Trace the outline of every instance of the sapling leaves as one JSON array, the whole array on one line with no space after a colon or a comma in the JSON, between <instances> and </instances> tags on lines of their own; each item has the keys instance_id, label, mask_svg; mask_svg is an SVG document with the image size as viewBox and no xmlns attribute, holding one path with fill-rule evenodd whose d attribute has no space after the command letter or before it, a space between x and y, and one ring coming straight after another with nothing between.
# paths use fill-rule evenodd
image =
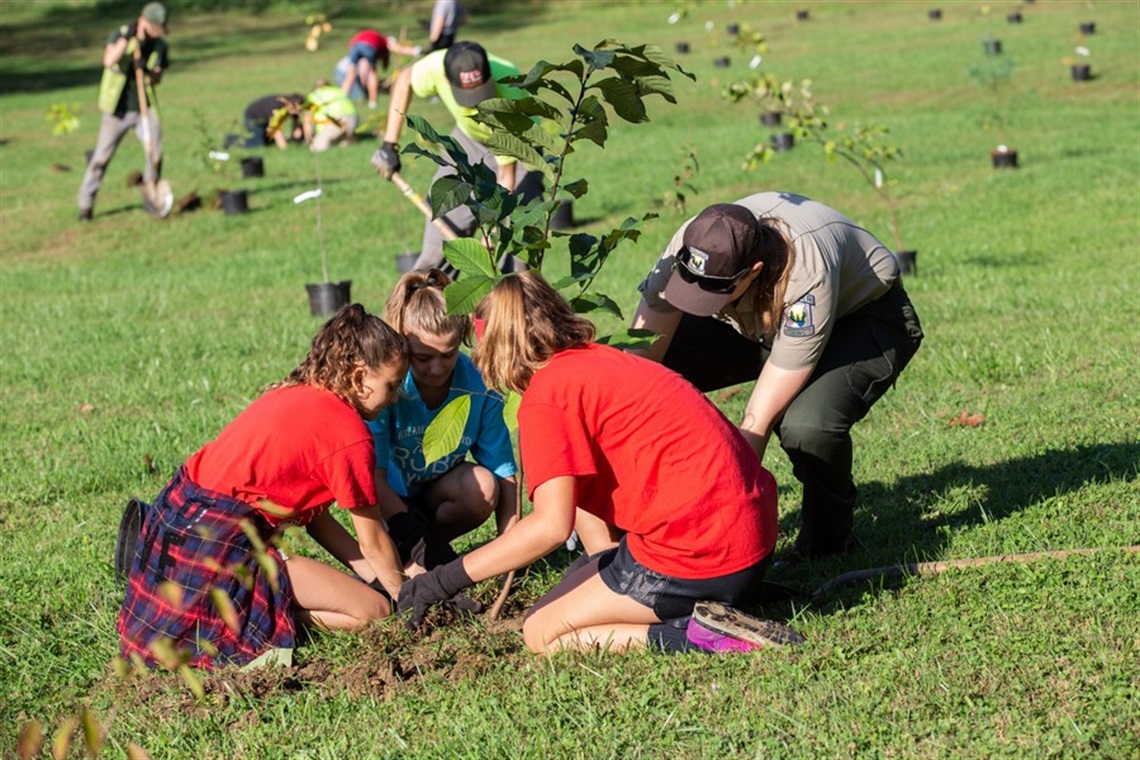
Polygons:
<instances>
[{"instance_id":1,"label":"sapling leaves","mask_svg":"<svg viewBox=\"0 0 1140 760\"><path fill-rule=\"evenodd\" d=\"M617 77L610 77L591 85L601 91L604 98L618 116L631 123L639 123L648 121L648 116L644 103L640 98L637 86L631 81Z\"/></svg>"},{"instance_id":2,"label":"sapling leaves","mask_svg":"<svg viewBox=\"0 0 1140 760\"><path fill-rule=\"evenodd\" d=\"M433 214L433 218L438 218L463 204L471 194L472 187L468 182L457 176L444 176L439 178L432 184L428 198Z\"/></svg>"},{"instance_id":3,"label":"sapling leaves","mask_svg":"<svg viewBox=\"0 0 1140 760\"><path fill-rule=\"evenodd\" d=\"M447 311L449 315L471 313L484 296L488 294L496 282L495 278L477 274L468 274L461 279L450 284L445 288L444 293L447 304Z\"/></svg>"},{"instance_id":4,"label":"sapling leaves","mask_svg":"<svg viewBox=\"0 0 1140 760\"><path fill-rule=\"evenodd\" d=\"M583 293L570 301L571 306L575 313L585 314L595 311L603 311L611 314L620 319L624 319L619 305L610 297L598 292Z\"/></svg>"},{"instance_id":5,"label":"sapling leaves","mask_svg":"<svg viewBox=\"0 0 1140 760\"><path fill-rule=\"evenodd\" d=\"M521 402L521 395L514 391L508 391L504 400L503 418L508 430L517 430L518 426L518 413Z\"/></svg>"},{"instance_id":6,"label":"sapling leaves","mask_svg":"<svg viewBox=\"0 0 1140 760\"><path fill-rule=\"evenodd\" d=\"M423 452L425 466L445 457L459 447L471 408L471 395L463 394L448 402L439 412L425 430Z\"/></svg>"},{"instance_id":7,"label":"sapling leaves","mask_svg":"<svg viewBox=\"0 0 1140 760\"><path fill-rule=\"evenodd\" d=\"M570 183L563 185L563 190L575 198L580 198L586 194L588 190L588 183L586 179L582 178Z\"/></svg>"},{"instance_id":8,"label":"sapling leaves","mask_svg":"<svg viewBox=\"0 0 1140 760\"><path fill-rule=\"evenodd\" d=\"M460 271L470 274L482 275L491 278L496 277L496 270L486 249L483 245L473 238L460 238L456 240L444 242L443 251L447 262Z\"/></svg>"},{"instance_id":9,"label":"sapling leaves","mask_svg":"<svg viewBox=\"0 0 1140 760\"><path fill-rule=\"evenodd\" d=\"M659 335L653 331L644 329L629 329L623 332L611 335L599 337L596 342L610 346L614 348L625 350L636 350L649 348L656 340Z\"/></svg>"},{"instance_id":10,"label":"sapling leaves","mask_svg":"<svg viewBox=\"0 0 1140 760\"><path fill-rule=\"evenodd\" d=\"M549 181L554 179L554 171L537 149L514 133L499 131L492 134L485 144L497 154L512 157L523 162L529 167L542 171Z\"/></svg>"},{"instance_id":11,"label":"sapling leaves","mask_svg":"<svg viewBox=\"0 0 1140 760\"><path fill-rule=\"evenodd\" d=\"M588 50L575 43L573 47L573 51L586 62L590 69L585 73L587 78L593 71L605 69L611 65L616 54L611 50L600 49ZM611 41L604 41L598 45L603 45Z\"/></svg>"}]
</instances>

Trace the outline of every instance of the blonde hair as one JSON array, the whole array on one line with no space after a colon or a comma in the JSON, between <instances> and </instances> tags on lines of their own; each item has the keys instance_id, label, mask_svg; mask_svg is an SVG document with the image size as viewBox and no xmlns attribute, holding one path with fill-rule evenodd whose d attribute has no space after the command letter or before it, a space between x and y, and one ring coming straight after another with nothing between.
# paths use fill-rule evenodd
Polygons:
<instances>
[{"instance_id":1,"label":"blonde hair","mask_svg":"<svg viewBox=\"0 0 1140 760\"><path fill-rule=\"evenodd\" d=\"M402 276L395 287L386 304L384 318L394 329L404 335L416 333L440 337L456 337L467 346L471 341L472 322L469 315L448 315L443 289L453 280L440 270L434 268L426 272L412 271Z\"/></svg>"},{"instance_id":2,"label":"blonde hair","mask_svg":"<svg viewBox=\"0 0 1140 760\"><path fill-rule=\"evenodd\" d=\"M490 386L524 393L534 373L554 355L561 351L590 343L596 335L595 326L588 320L574 313L569 304L536 272L527 271L504 277L479 304L476 315L486 322L472 358Z\"/></svg>"},{"instance_id":3,"label":"blonde hair","mask_svg":"<svg viewBox=\"0 0 1140 760\"><path fill-rule=\"evenodd\" d=\"M266 390L281 386L308 385L326 389L355 406L361 390L354 371L360 367L372 370L397 364L407 367L410 354L406 339L379 317L368 313L361 304L353 304L343 308L322 326L314 338L307 357L281 382L272 385Z\"/></svg>"}]
</instances>

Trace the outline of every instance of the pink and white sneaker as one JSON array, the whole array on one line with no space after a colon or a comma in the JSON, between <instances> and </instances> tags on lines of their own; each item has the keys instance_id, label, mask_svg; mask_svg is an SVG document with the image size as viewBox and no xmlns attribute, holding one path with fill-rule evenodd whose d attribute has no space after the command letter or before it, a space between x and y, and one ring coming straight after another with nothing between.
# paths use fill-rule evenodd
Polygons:
<instances>
[{"instance_id":1,"label":"pink and white sneaker","mask_svg":"<svg viewBox=\"0 0 1140 760\"><path fill-rule=\"evenodd\" d=\"M804 638L786 625L778 622L754 618L720 602L712 601L697 602L685 633L689 642L699 649L711 652L747 652L770 647L804 643Z\"/></svg>"}]
</instances>

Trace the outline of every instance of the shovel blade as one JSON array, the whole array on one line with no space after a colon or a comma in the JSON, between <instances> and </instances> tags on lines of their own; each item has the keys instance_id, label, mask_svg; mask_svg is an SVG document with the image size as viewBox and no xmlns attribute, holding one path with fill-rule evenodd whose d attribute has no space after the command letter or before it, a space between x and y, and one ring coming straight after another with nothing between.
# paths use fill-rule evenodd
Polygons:
<instances>
[{"instance_id":1,"label":"shovel blade","mask_svg":"<svg viewBox=\"0 0 1140 760\"><path fill-rule=\"evenodd\" d=\"M142 185L142 197L144 206L148 213L157 218L164 218L168 216L173 208L174 202L174 197L171 186L167 180L160 180L154 184L146 183Z\"/></svg>"}]
</instances>

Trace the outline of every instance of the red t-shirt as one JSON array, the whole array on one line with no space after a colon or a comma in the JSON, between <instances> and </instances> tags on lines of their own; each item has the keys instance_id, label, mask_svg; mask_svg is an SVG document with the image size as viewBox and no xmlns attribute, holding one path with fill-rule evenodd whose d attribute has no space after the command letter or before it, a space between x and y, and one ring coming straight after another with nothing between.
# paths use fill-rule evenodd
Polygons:
<instances>
[{"instance_id":1,"label":"red t-shirt","mask_svg":"<svg viewBox=\"0 0 1140 760\"><path fill-rule=\"evenodd\" d=\"M375 30L370 29L366 29L355 35L350 41L348 47L350 49L358 43L363 43L381 52L387 49L387 38Z\"/></svg>"},{"instance_id":2,"label":"red t-shirt","mask_svg":"<svg viewBox=\"0 0 1140 760\"><path fill-rule=\"evenodd\" d=\"M569 475L576 477L577 506L626 531L629 549L638 562L658 572L680 578L711 578L739 571L765 558L774 548L777 527L776 484L737 429L713 404L679 375L653 362L599 344L560 352L534 374L519 408L520 452L532 495L537 486L555 477Z\"/></svg>"},{"instance_id":3,"label":"red t-shirt","mask_svg":"<svg viewBox=\"0 0 1140 760\"><path fill-rule=\"evenodd\" d=\"M351 509L376 503L373 475L375 464L372 434L357 410L332 392L306 385L275 388L254 401L211 441L189 459L185 466L189 477L195 484L256 505L265 498L288 511L283 515L262 512L272 525L291 520L305 524L336 500L339 507Z\"/></svg>"}]
</instances>

